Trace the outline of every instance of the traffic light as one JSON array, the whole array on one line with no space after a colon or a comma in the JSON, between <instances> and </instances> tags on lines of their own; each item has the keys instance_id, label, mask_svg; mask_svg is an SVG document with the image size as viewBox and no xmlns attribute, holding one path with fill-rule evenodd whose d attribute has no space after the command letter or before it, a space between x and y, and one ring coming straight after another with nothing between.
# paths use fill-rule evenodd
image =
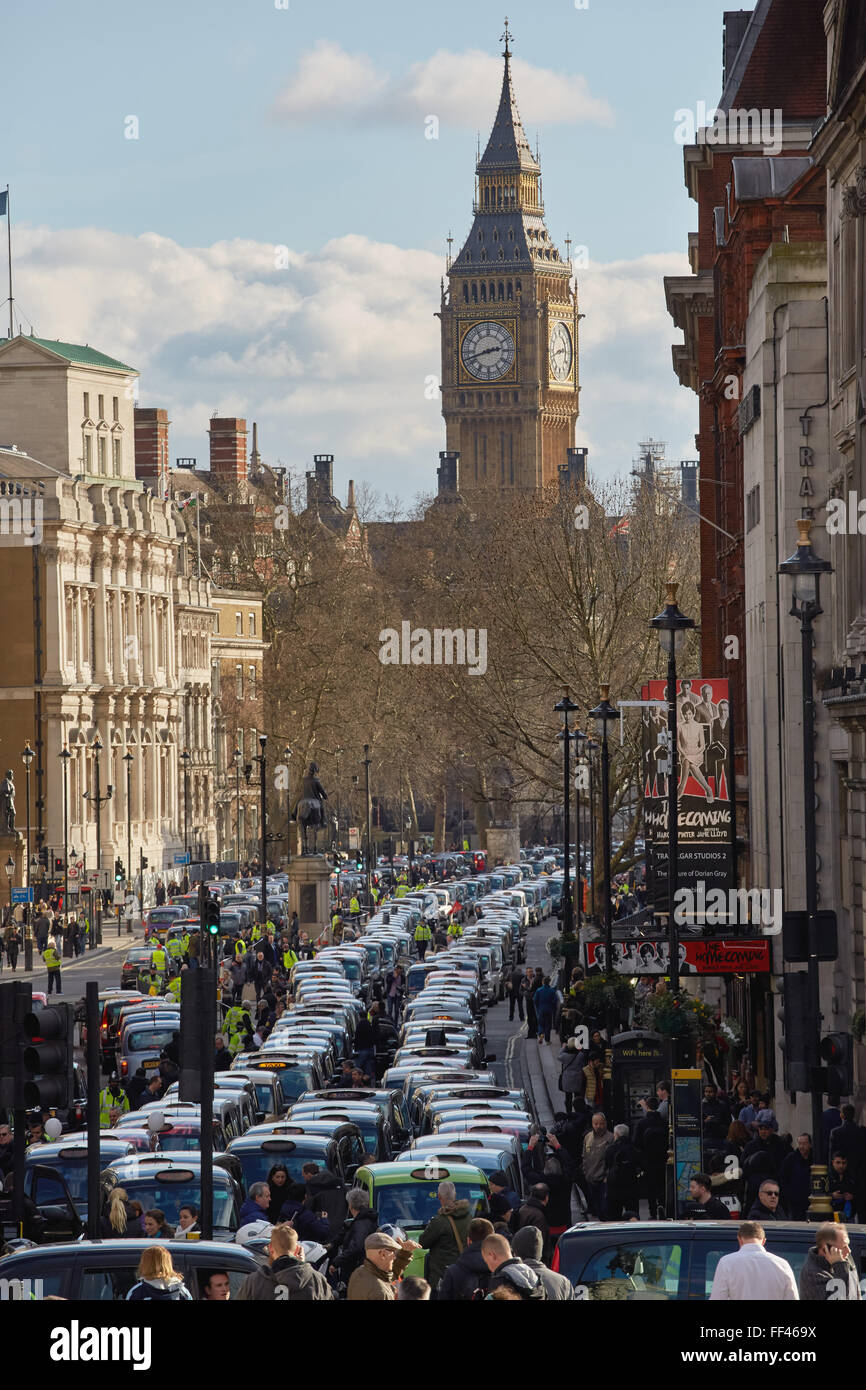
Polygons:
<instances>
[{"instance_id":1,"label":"traffic light","mask_svg":"<svg viewBox=\"0 0 866 1390\"><path fill-rule=\"evenodd\" d=\"M26 1108L23 1094L24 1076L23 1072L24 1020L32 1012L32 986L19 981L0 984L0 1106L9 1111Z\"/></svg>"},{"instance_id":2,"label":"traffic light","mask_svg":"<svg viewBox=\"0 0 866 1390\"><path fill-rule=\"evenodd\" d=\"M179 1094L182 1102L202 1103L203 1073L206 1085L213 1076L214 1040L216 1029L216 977L213 968L201 966L195 970L185 972L180 1011L180 1063Z\"/></svg>"},{"instance_id":3,"label":"traffic light","mask_svg":"<svg viewBox=\"0 0 866 1390\"><path fill-rule=\"evenodd\" d=\"M361 850L357 848L355 858L356 856L356 869L360 872L363 868L363 856Z\"/></svg>"},{"instance_id":4,"label":"traffic light","mask_svg":"<svg viewBox=\"0 0 866 1390\"><path fill-rule=\"evenodd\" d=\"M140 861L142 870L147 868L149 862L147 856L142 856Z\"/></svg>"},{"instance_id":5,"label":"traffic light","mask_svg":"<svg viewBox=\"0 0 866 1390\"><path fill-rule=\"evenodd\" d=\"M826 1063L824 1089L827 1095L847 1096L852 1094L854 1089L853 1066L853 1038L850 1033L834 1032L823 1037L820 1044L820 1053L822 1061Z\"/></svg>"},{"instance_id":6,"label":"traffic light","mask_svg":"<svg viewBox=\"0 0 866 1390\"><path fill-rule=\"evenodd\" d=\"M220 903L215 897L208 895L204 905L205 909L204 914L204 924L209 935L218 937L220 924Z\"/></svg>"},{"instance_id":7,"label":"traffic light","mask_svg":"<svg viewBox=\"0 0 866 1390\"><path fill-rule=\"evenodd\" d=\"M23 1020L24 1035L30 1040L23 1053L24 1078L23 1097L26 1108L46 1107L64 1109L72 1104L74 1093L73 1070L74 1036L74 1006L64 1002L48 1006L37 1013L29 1012Z\"/></svg>"},{"instance_id":8,"label":"traffic light","mask_svg":"<svg viewBox=\"0 0 866 1390\"><path fill-rule=\"evenodd\" d=\"M54 869L55 873L62 873L64 865L64 861L62 857L58 856L55 856L54 861Z\"/></svg>"},{"instance_id":9,"label":"traffic light","mask_svg":"<svg viewBox=\"0 0 866 1390\"><path fill-rule=\"evenodd\" d=\"M49 854L48 847L43 845L38 849L38 863L48 871L49 865Z\"/></svg>"},{"instance_id":10,"label":"traffic light","mask_svg":"<svg viewBox=\"0 0 866 1390\"><path fill-rule=\"evenodd\" d=\"M120 882L124 881L126 877L124 864L118 856L115 861L115 882Z\"/></svg>"},{"instance_id":11,"label":"traffic light","mask_svg":"<svg viewBox=\"0 0 866 1390\"><path fill-rule=\"evenodd\" d=\"M782 1006L778 1013L782 1026L785 1087L787 1091L807 1093L812 1090L813 1070L819 1060L811 1055L815 1024L809 995L808 972L796 971L783 974Z\"/></svg>"}]
</instances>

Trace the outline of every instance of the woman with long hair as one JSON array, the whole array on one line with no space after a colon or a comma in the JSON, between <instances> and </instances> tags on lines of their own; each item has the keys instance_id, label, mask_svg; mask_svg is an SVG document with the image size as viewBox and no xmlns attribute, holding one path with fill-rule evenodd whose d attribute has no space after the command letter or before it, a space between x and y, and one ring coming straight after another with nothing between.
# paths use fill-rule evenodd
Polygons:
<instances>
[{"instance_id":1,"label":"woman with long hair","mask_svg":"<svg viewBox=\"0 0 866 1390\"><path fill-rule=\"evenodd\" d=\"M174 1269L170 1252L163 1245L153 1245L144 1249L141 1255L137 1272L139 1281L132 1286L126 1297L128 1301L192 1301L192 1296L185 1286L181 1275Z\"/></svg>"},{"instance_id":2,"label":"woman with long hair","mask_svg":"<svg viewBox=\"0 0 866 1390\"><path fill-rule=\"evenodd\" d=\"M107 1209L101 1223L103 1236L109 1238L119 1238L141 1234L132 1228L131 1212L127 1191L120 1187L115 1187L108 1196Z\"/></svg>"}]
</instances>

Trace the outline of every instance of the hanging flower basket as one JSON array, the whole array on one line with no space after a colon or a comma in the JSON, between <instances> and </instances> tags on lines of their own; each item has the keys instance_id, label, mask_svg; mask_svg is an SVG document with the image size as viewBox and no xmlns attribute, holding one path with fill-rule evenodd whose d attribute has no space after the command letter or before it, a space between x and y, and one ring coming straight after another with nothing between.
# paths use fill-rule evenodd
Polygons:
<instances>
[{"instance_id":1,"label":"hanging flower basket","mask_svg":"<svg viewBox=\"0 0 866 1390\"><path fill-rule=\"evenodd\" d=\"M715 1022L712 1010L702 1001L680 989L676 994L668 991L648 995L640 1006L638 1018L641 1025L671 1039L688 1037L711 1042L715 1034Z\"/></svg>"},{"instance_id":2,"label":"hanging flower basket","mask_svg":"<svg viewBox=\"0 0 866 1390\"><path fill-rule=\"evenodd\" d=\"M628 1010L634 1003L634 988L628 978L617 974L602 976L591 976L583 983L582 1000L585 1011L589 1016L597 1018L603 1017L609 1012L619 1012Z\"/></svg>"}]
</instances>

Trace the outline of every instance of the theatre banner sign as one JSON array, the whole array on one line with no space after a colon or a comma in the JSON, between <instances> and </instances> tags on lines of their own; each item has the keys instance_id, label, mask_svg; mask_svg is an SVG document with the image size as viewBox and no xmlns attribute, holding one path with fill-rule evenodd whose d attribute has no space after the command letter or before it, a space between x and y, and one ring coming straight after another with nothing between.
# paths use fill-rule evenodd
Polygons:
<instances>
[{"instance_id":1,"label":"theatre banner sign","mask_svg":"<svg viewBox=\"0 0 866 1390\"><path fill-rule=\"evenodd\" d=\"M725 940L708 938L681 940L678 945L680 976L768 973L771 966L770 939L743 939ZM666 939L644 939L626 942L613 942L612 973L608 968L606 945L602 942L588 942L585 948L586 955L585 966L588 975L614 973L630 976L651 975L660 976L669 974L670 964L669 945Z\"/></svg>"}]
</instances>

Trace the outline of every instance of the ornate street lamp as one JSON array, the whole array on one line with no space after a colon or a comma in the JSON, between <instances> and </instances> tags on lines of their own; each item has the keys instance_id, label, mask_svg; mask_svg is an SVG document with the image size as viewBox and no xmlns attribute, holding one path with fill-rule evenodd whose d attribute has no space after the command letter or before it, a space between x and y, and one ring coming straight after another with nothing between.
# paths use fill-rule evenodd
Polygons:
<instances>
[{"instance_id":1,"label":"ornate street lamp","mask_svg":"<svg viewBox=\"0 0 866 1390\"><path fill-rule=\"evenodd\" d=\"M668 658L667 685L668 793L668 861L667 872L669 969L671 989L675 993L679 988L679 959L675 912L675 900L678 876L678 780L677 671L676 660L684 645L686 632L695 627L694 620L683 614L677 604L678 583L668 583L667 588L667 600L665 608L651 621L650 626L658 631L661 648Z\"/></svg>"},{"instance_id":2,"label":"ornate street lamp","mask_svg":"<svg viewBox=\"0 0 866 1390\"><path fill-rule=\"evenodd\" d=\"M562 699L554 706L554 710L562 716L563 727L556 737L563 743L563 797L564 819L563 835L564 843L564 873L561 927L563 935L572 935L574 930L573 906L571 888L570 851L570 748L574 735L568 726L569 714L577 714L578 706L570 700L569 692L566 688ZM579 865L577 871L579 880Z\"/></svg>"},{"instance_id":3,"label":"ornate street lamp","mask_svg":"<svg viewBox=\"0 0 866 1390\"><path fill-rule=\"evenodd\" d=\"M600 704L589 712L589 717L595 719L601 731L601 774L604 893L604 918L607 973L613 974L612 906L611 899L611 833L610 810L608 724L619 719L619 712L609 701L610 686L605 685L600 688Z\"/></svg>"},{"instance_id":4,"label":"ornate street lamp","mask_svg":"<svg viewBox=\"0 0 866 1390\"><path fill-rule=\"evenodd\" d=\"M779 565L779 572L793 579L791 615L798 618L801 626L803 722L803 778L806 903L808 935L808 954L807 965L810 1018L796 1020L797 1027L808 1028L810 1061L816 1072L819 1066L821 1033L818 907L814 758L815 752L813 659L813 621L821 612L819 587L821 575L833 572L831 564L814 553L810 539L811 519L799 518L796 523L798 528L798 543L796 551ZM825 1188L826 1160L822 1119L822 1089L820 1081L813 1080L811 1088L813 1162L812 1190L814 1199Z\"/></svg>"}]
</instances>

